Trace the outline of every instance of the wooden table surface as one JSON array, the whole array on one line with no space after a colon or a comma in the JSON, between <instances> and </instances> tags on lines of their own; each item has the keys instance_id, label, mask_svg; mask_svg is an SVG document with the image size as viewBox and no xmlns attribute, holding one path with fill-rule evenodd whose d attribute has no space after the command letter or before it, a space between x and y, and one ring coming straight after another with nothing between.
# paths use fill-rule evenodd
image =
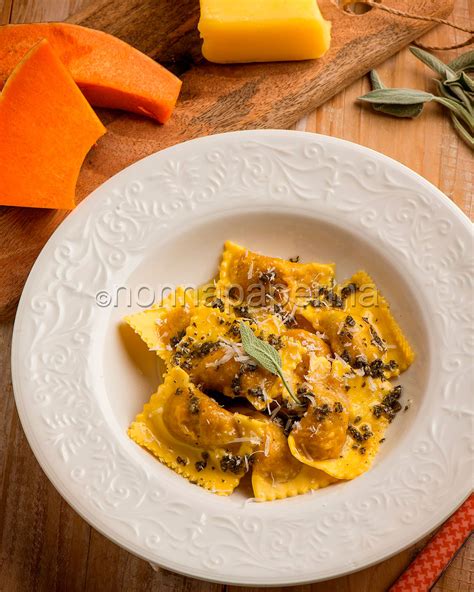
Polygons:
<instances>
[{"instance_id":1,"label":"wooden table surface","mask_svg":"<svg viewBox=\"0 0 474 592\"><path fill-rule=\"evenodd\" d=\"M15 408L10 371L10 349L13 321L0 323L0 592L63 590L69 592L82 590L103 592L125 590L132 592L155 590L161 592L244 592L243 588L210 584L160 570L155 572L149 564L124 551L95 531L65 503L42 472L27 443ZM360 80L299 122L295 128L347 139L379 151L401 162L421 174L444 192L472 219L472 204L474 193L474 156L454 133L448 120L437 105L428 105L421 118L414 120L395 120L376 114L355 102L355 98L368 90L368 80ZM421 541L409 549L375 566L345 577L313 585L286 589L301 592L380 592L386 590L404 569L425 541ZM29 22L45 20L61 20L94 1L87 0L0 0L0 23ZM386 84L392 86L409 86L429 90L431 86L431 73L415 60L405 49L380 67L379 72ZM435 586L435 590L469 590L469 583L465 588L459 573L459 564L472 560L472 543ZM425 36L424 42L436 45L455 43L464 40L463 34L444 27L439 27ZM456 0L453 18L460 24L468 25L474 23L474 5L471 0ZM463 49L449 52L438 52L439 57L450 60Z\"/></svg>"}]
</instances>

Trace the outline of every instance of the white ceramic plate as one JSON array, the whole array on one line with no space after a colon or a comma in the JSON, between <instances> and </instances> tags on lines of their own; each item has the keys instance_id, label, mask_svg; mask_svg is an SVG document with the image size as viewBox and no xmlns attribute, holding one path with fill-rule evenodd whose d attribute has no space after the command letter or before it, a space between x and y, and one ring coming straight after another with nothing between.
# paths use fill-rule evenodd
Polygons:
<instances>
[{"instance_id":1,"label":"white ceramic plate","mask_svg":"<svg viewBox=\"0 0 474 592\"><path fill-rule=\"evenodd\" d=\"M40 465L65 499L94 527L135 554L171 570L210 580L253 585L279 585L308 582L334 577L375 563L410 545L444 520L469 494L472 473L470 356L472 344L472 238L469 220L436 188L398 163L368 149L330 137L287 131L246 131L198 139L155 154L126 169L99 188L74 211L53 235L35 264L22 295L15 325L12 359L15 397L24 430ZM117 325L123 315L129 313L127 289L131 291L132 311L150 303L150 291L166 284L202 282L214 275L225 238L275 256L337 262L339 280L363 267L375 278L416 350L417 360L401 380L412 406L393 423L372 469L355 480L291 499L266 503L246 503L242 493L220 498L178 477L127 438L125 429L156 387L155 365L141 374L128 354Z\"/></svg>"}]
</instances>

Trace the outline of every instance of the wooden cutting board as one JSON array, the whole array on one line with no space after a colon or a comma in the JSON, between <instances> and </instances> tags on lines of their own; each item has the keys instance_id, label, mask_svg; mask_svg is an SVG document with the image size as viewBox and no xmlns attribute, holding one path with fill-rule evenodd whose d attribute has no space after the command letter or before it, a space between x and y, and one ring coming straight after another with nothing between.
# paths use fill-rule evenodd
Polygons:
<instances>
[{"instance_id":1,"label":"wooden cutting board","mask_svg":"<svg viewBox=\"0 0 474 592\"><path fill-rule=\"evenodd\" d=\"M135 46L175 72L183 81L182 93L172 119L164 127L138 116L104 110L98 112L109 131L89 154L81 172L77 189L78 201L115 173L144 156L180 142L203 135L241 129L258 128L288 128L302 116L322 103L432 27L432 23L403 18L375 9L359 15L344 11L340 6L344 0L318 0L325 18L333 22L331 50L321 59L316 61L238 65L213 65L202 60L197 25L200 3L195 0L98 0L68 21L111 33ZM5 318L13 313L29 270L46 241L68 212L0 207L0 318ZM385 5L411 13L445 18L452 10L454 0L382 0Z\"/></svg>"}]
</instances>

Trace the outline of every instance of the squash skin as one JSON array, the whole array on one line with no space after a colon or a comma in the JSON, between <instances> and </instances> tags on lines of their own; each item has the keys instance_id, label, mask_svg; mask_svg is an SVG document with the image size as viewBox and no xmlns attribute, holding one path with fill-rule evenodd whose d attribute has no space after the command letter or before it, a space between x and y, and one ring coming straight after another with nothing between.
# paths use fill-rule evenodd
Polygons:
<instances>
[{"instance_id":1,"label":"squash skin","mask_svg":"<svg viewBox=\"0 0 474 592\"><path fill-rule=\"evenodd\" d=\"M126 43L106 33L77 25L62 23L35 23L29 24L7 25L0 27L0 89L16 65L34 45L43 39L47 39L52 47L90 103L95 106L119 109L133 112L153 118L164 124L170 117L176 103L181 87L181 81L170 72L150 58Z\"/></svg>"},{"instance_id":2,"label":"squash skin","mask_svg":"<svg viewBox=\"0 0 474 592\"><path fill-rule=\"evenodd\" d=\"M0 204L14 206L71 209L75 207L75 188L81 166L89 150L106 131L104 127L46 40L43 40L35 46L17 66L8 80L0 97Z\"/></svg>"}]
</instances>

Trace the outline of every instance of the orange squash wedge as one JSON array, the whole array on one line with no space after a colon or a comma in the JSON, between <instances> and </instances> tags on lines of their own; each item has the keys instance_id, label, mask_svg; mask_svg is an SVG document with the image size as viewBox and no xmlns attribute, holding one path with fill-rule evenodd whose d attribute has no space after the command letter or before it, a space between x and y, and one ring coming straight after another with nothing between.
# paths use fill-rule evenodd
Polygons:
<instances>
[{"instance_id":1,"label":"orange squash wedge","mask_svg":"<svg viewBox=\"0 0 474 592\"><path fill-rule=\"evenodd\" d=\"M75 187L81 166L87 153L106 130L73 80L46 40L36 44L17 66L7 81L0 96L0 205L6 205L63 209L75 208Z\"/></svg>"},{"instance_id":2,"label":"orange squash wedge","mask_svg":"<svg viewBox=\"0 0 474 592\"><path fill-rule=\"evenodd\" d=\"M111 35L81 26L63 23L38 23L32 24L7 25L0 27L0 89L16 65L34 45L43 39L47 39L55 52L66 67L90 103L95 106L122 109L151 117L163 123L169 119L176 103L181 87L181 81L170 72L150 58L126 43Z\"/></svg>"}]
</instances>

